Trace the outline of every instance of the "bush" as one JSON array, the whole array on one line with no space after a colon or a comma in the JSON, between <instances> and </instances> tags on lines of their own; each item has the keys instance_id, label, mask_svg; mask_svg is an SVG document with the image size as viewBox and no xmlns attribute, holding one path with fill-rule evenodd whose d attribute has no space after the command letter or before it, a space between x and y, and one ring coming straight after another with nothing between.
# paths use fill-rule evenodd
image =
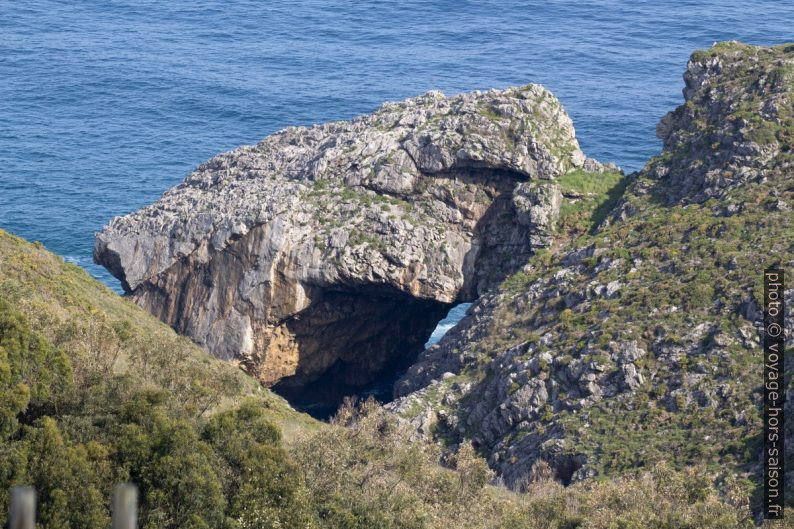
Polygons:
<instances>
[{"instance_id":1,"label":"bush","mask_svg":"<svg viewBox=\"0 0 794 529\"><path fill-rule=\"evenodd\" d=\"M39 416L45 413L54 411L63 402L72 386L70 365L69 360L63 353L54 349L41 334L32 330L24 315L12 309L6 301L0 299L0 439L5 439L15 433L19 424L18 419L24 414L29 425Z\"/></svg>"},{"instance_id":2,"label":"bush","mask_svg":"<svg viewBox=\"0 0 794 529\"><path fill-rule=\"evenodd\" d=\"M225 463L223 478L225 492L230 502L228 516L234 521L232 526L241 528L272 527L306 527L312 524L312 516L309 503L298 468L290 462L287 454L281 446L281 433L267 420L260 404L253 399L243 403L240 408L218 414L211 419L204 432L204 437Z\"/></svg>"},{"instance_id":3,"label":"bush","mask_svg":"<svg viewBox=\"0 0 794 529\"><path fill-rule=\"evenodd\" d=\"M42 527L84 529L105 528L109 523L109 495L115 483L130 480L140 488L140 523L142 528L206 527L210 528L307 527L313 524L300 473L281 446L280 432L267 420L260 401L245 401L239 408L217 414L207 422L183 419L184 405L165 390L132 391L127 377L104 373L111 381L96 382L97 386L74 393L69 359L30 327L25 316L0 299L0 502L0 520L5 519L9 489L16 484L30 484L37 490L39 519ZM95 404L86 405L85 394L97 391ZM115 330L121 335L128 331L123 323Z\"/></svg>"}]
</instances>

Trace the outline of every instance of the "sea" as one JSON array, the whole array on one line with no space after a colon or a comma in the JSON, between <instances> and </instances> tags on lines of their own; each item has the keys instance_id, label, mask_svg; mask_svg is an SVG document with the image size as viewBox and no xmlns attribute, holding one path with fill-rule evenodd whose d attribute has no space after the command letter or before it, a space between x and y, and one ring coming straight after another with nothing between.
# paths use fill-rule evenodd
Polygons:
<instances>
[{"instance_id":1,"label":"sea","mask_svg":"<svg viewBox=\"0 0 794 529\"><path fill-rule=\"evenodd\" d=\"M627 171L637 170L661 148L654 131L661 116L681 103L682 75L691 51L726 39L766 45L794 40L794 2L771 0L738 1L546 0L537 3L508 0L447 1L208 0L108 0L104 1L0 0L0 228L41 243L120 292L119 283L91 260L94 234L112 218L150 204L211 155L257 141L283 127L346 119L372 111L384 101L399 100L437 89L449 94L541 82L558 96L574 121L581 147L591 157L617 163Z\"/></svg>"}]
</instances>

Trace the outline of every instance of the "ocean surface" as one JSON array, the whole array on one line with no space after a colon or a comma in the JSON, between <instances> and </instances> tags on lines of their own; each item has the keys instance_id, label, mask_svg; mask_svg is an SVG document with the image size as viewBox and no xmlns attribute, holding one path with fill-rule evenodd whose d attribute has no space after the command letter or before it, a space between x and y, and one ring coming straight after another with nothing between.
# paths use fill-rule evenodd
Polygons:
<instances>
[{"instance_id":1,"label":"ocean surface","mask_svg":"<svg viewBox=\"0 0 794 529\"><path fill-rule=\"evenodd\" d=\"M793 39L794 3L776 0L736 1L568 1L518 2L513 0L337 2L319 0L267 1L81 1L73 2L0 0L0 227L43 244L119 291L118 283L91 260L93 235L111 218L149 204L213 154L256 141L281 128L349 118L372 110L385 100L398 100L436 89L449 93L538 82L544 84L560 98L574 120L581 146L588 155L634 170L660 148L653 131L660 117L681 102L682 74L690 51L730 38L764 45Z\"/></svg>"},{"instance_id":2,"label":"ocean surface","mask_svg":"<svg viewBox=\"0 0 794 529\"><path fill-rule=\"evenodd\" d=\"M426 348L440 341L447 332L451 329L465 316L466 312L471 305L471 303L461 303L450 309L450 310L445 317L438 324L424 346Z\"/></svg>"}]
</instances>

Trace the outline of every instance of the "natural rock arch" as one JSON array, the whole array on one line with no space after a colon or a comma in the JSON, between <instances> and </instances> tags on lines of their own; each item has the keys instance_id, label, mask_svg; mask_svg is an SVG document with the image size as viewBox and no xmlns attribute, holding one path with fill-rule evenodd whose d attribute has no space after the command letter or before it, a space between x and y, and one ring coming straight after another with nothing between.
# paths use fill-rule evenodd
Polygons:
<instances>
[{"instance_id":1,"label":"natural rock arch","mask_svg":"<svg viewBox=\"0 0 794 529\"><path fill-rule=\"evenodd\" d=\"M333 378L340 387L367 384L387 370L405 367L422 348L422 344L452 303L472 300L524 264L533 251L549 244L561 197L554 178L585 163L570 120L557 100L539 85L446 97L435 92L399 103L387 103L371 115L321 126L287 129L258 143L212 158L151 206L112 221L96 238L95 259L117 276L135 301L217 356L236 361L267 385L283 380L282 387L295 391L324 376Z\"/></svg>"}]
</instances>

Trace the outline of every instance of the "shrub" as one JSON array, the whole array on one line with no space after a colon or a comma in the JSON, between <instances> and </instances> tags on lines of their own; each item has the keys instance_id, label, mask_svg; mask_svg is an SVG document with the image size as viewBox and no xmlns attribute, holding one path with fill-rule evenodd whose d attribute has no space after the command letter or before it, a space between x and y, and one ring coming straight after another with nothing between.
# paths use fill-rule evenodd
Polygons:
<instances>
[{"instance_id":1,"label":"shrub","mask_svg":"<svg viewBox=\"0 0 794 529\"><path fill-rule=\"evenodd\" d=\"M16 432L19 417L24 413L29 424L38 417L62 404L72 386L70 360L62 353L54 349L41 334L32 330L24 315L12 309L6 301L0 299L0 439L6 438Z\"/></svg>"}]
</instances>

